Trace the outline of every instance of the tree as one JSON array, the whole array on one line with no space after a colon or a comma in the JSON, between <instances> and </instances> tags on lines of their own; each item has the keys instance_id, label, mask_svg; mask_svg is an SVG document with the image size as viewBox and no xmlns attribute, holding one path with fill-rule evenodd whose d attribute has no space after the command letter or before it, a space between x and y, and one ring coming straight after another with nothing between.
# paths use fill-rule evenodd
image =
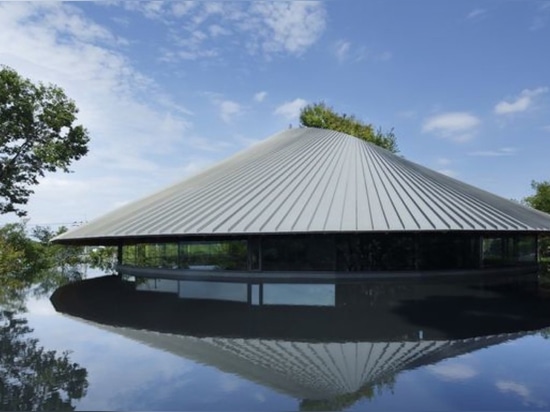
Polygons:
<instances>
[{"instance_id":1,"label":"tree","mask_svg":"<svg viewBox=\"0 0 550 412\"><path fill-rule=\"evenodd\" d=\"M340 114L336 113L332 108L321 102L308 105L303 108L300 114L300 125L303 127L313 127L332 130L342 132L356 137L386 149L394 153L398 152L397 144L393 129L388 132L384 132L379 128L375 130L372 125L363 122L357 119L354 115Z\"/></svg>"},{"instance_id":2,"label":"tree","mask_svg":"<svg viewBox=\"0 0 550 412\"><path fill-rule=\"evenodd\" d=\"M37 179L47 172L54 172L58 170L69 172L69 166L73 160L77 160L87 154L88 132L82 125L75 125L78 110L74 102L66 96L62 89L54 85L35 84L19 75L15 70L5 66L0 66L0 214L13 212L22 217L27 213L19 207L26 204L33 191L30 187L39 183Z\"/></svg>"},{"instance_id":3,"label":"tree","mask_svg":"<svg viewBox=\"0 0 550 412\"><path fill-rule=\"evenodd\" d=\"M543 212L550 213L550 181L546 181L538 182L533 180L531 183L531 187L535 192L534 194L523 199L523 203L533 208ZM548 257L550 254L550 236L541 236L539 240L539 249L540 253L539 256L544 257ZM547 284L550 277L550 264L546 263L542 268L541 277Z\"/></svg>"},{"instance_id":4,"label":"tree","mask_svg":"<svg viewBox=\"0 0 550 412\"><path fill-rule=\"evenodd\" d=\"M531 196L525 197L523 200L524 203L533 208L550 214L550 181L541 181L543 182L532 181L531 186L535 193Z\"/></svg>"}]
</instances>

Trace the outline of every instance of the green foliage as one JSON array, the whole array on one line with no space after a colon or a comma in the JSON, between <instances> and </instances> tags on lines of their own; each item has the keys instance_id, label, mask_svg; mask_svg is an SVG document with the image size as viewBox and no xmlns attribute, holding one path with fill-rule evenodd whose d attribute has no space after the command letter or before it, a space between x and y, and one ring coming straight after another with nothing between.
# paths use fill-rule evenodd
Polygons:
<instances>
[{"instance_id":1,"label":"green foliage","mask_svg":"<svg viewBox=\"0 0 550 412\"><path fill-rule=\"evenodd\" d=\"M358 401L364 399L372 400L377 394L381 395L384 391L388 390L392 392L395 384L395 377L391 374L380 378L375 382L367 383L356 392L342 394L332 398L316 400L305 399L300 402L300 411L339 411L348 409Z\"/></svg>"},{"instance_id":2,"label":"green foliage","mask_svg":"<svg viewBox=\"0 0 550 412\"><path fill-rule=\"evenodd\" d=\"M0 65L0 214L13 212L22 217L27 213L19 207L26 204L33 191L30 187L37 184L39 177L44 176L45 172L54 172L60 169L68 173L71 161L79 159L87 153L88 133L82 125L74 125L78 111L74 102L67 97L62 89L54 85L34 84L28 79L23 78L11 68Z\"/></svg>"},{"instance_id":3,"label":"green foliage","mask_svg":"<svg viewBox=\"0 0 550 412\"><path fill-rule=\"evenodd\" d=\"M550 213L550 181L541 181L543 182L531 181L531 187L536 192L532 195L524 198L522 202L527 205L533 208L546 213ZM544 257L550 256L550 237L546 236L541 236L539 239L539 243L540 255ZM548 266L547 262L542 266Z\"/></svg>"},{"instance_id":4,"label":"green foliage","mask_svg":"<svg viewBox=\"0 0 550 412\"><path fill-rule=\"evenodd\" d=\"M55 351L48 351L38 345L38 340L27 336L33 331L28 327L25 319L17 317L11 312L0 310L0 410L74 410L73 400L81 399L86 393L88 385L86 369L70 361L68 353L59 354Z\"/></svg>"},{"instance_id":5,"label":"green foliage","mask_svg":"<svg viewBox=\"0 0 550 412\"><path fill-rule=\"evenodd\" d=\"M47 293L59 286L68 282L82 279L85 261L83 248L66 247L50 243L51 238L63 232L67 228L60 228L56 233L47 228L37 227L33 232L34 239L29 236L24 222L14 224L8 224L0 228L0 304L4 301L15 301L17 296L24 295L24 291L32 286L36 286L39 293Z\"/></svg>"},{"instance_id":6,"label":"green foliage","mask_svg":"<svg viewBox=\"0 0 550 412\"><path fill-rule=\"evenodd\" d=\"M42 252L42 247L38 242L34 242L27 237L25 223L17 223L15 224L8 224L0 229L0 287L5 288L23 288L29 286L36 279L36 274L41 272L48 267L47 258Z\"/></svg>"},{"instance_id":7,"label":"green foliage","mask_svg":"<svg viewBox=\"0 0 550 412\"><path fill-rule=\"evenodd\" d=\"M98 247L88 252L87 261L90 267L98 269L106 273L114 273L117 263L117 247Z\"/></svg>"},{"instance_id":8,"label":"green foliage","mask_svg":"<svg viewBox=\"0 0 550 412\"><path fill-rule=\"evenodd\" d=\"M531 196L529 196L523 199L523 203L524 203L533 208L550 214L550 181L541 181L543 182L532 181L531 186L535 193Z\"/></svg>"},{"instance_id":9,"label":"green foliage","mask_svg":"<svg viewBox=\"0 0 550 412\"><path fill-rule=\"evenodd\" d=\"M375 130L371 124L367 124L357 119L354 115L338 114L332 108L321 102L308 105L303 108L300 114L300 122L302 127L311 127L334 130L348 134L374 144L390 151L394 153L398 152L396 139L393 129L388 132L383 132L380 128Z\"/></svg>"},{"instance_id":10,"label":"green foliage","mask_svg":"<svg viewBox=\"0 0 550 412\"><path fill-rule=\"evenodd\" d=\"M67 228L61 227L55 232L49 228L40 226L33 229L32 236L36 241L29 239L29 241L38 244L39 255L43 261L43 266L39 272L35 273L33 283L36 287L35 292L39 294L48 294L56 288L67 283L77 281L83 279L85 268L87 262L84 248L80 247L66 246L51 243L50 240L56 236L66 232Z\"/></svg>"}]
</instances>

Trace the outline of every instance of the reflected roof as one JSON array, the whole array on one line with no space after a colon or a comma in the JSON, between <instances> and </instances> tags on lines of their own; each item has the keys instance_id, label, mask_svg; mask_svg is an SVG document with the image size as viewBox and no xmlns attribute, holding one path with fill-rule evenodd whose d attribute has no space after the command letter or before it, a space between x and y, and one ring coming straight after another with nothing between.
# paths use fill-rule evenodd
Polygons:
<instances>
[{"instance_id":1,"label":"reflected roof","mask_svg":"<svg viewBox=\"0 0 550 412\"><path fill-rule=\"evenodd\" d=\"M195 337L104 325L76 318L79 320L150 346L202 364L209 365L227 373L235 374L246 379L299 399L321 400L360 392L365 386L382 384L403 371L427 365L521 337L528 333L512 333L464 339L435 341L431 340L386 342L308 342L277 340L209 337Z\"/></svg>"},{"instance_id":2,"label":"reflected roof","mask_svg":"<svg viewBox=\"0 0 550 412\"><path fill-rule=\"evenodd\" d=\"M298 128L279 133L194 176L150 196L122 207L81 227L57 237L57 241L69 243L100 243L126 237L258 234L269 233L428 231L550 231L550 216L466 184L409 161L374 145L343 133L313 128Z\"/></svg>"}]
</instances>

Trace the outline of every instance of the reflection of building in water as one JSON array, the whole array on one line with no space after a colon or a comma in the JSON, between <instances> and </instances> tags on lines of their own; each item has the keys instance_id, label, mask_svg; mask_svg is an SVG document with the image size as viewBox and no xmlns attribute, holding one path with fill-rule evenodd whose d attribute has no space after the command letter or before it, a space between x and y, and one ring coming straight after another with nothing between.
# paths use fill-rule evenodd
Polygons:
<instances>
[{"instance_id":1,"label":"reflection of building in water","mask_svg":"<svg viewBox=\"0 0 550 412\"><path fill-rule=\"evenodd\" d=\"M368 342L311 342L242 338L195 337L108 326L94 323L98 327L145 344L244 378L298 399L325 400L360 392L367 387L378 387L392 382L395 375L404 370L419 367L517 338L523 334L516 333L457 340L434 341Z\"/></svg>"},{"instance_id":2,"label":"reflection of building in water","mask_svg":"<svg viewBox=\"0 0 550 412\"><path fill-rule=\"evenodd\" d=\"M164 284L162 279L157 286L173 293L138 291L135 284L110 276L80 282L58 288L51 299L57 311L82 319L93 325L164 351L231 373L301 400L303 409L337 409L342 405L348 405L363 397L373 396L373 390L391 386L395 376L402 371L434 363L519 337L548 325L549 305L532 297L515 299L506 293L460 285L394 282L381 284L357 283L330 285L301 285L320 289L315 293L322 296L323 304L314 306L315 294L308 296L305 306L300 306L298 301L283 297L284 304L251 305L240 302L178 299L173 283Z\"/></svg>"},{"instance_id":3,"label":"reflection of building in water","mask_svg":"<svg viewBox=\"0 0 550 412\"><path fill-rule=\"evenodd\" d=\"M428 169L362 140L339 132L309 128L299 128L280 133L188 179L57 237L56 242L80 245L109 245L118 247L120 273L139 276L169 276L181 278L223 279L234 280L235 276L283 279L297 276L313 278L348 278L352 276L431 275L436 271L493 272L504 268L521 273L536 270L538 235L550 232L550 216L494 195Z\"/></svg>"}]
</instances>

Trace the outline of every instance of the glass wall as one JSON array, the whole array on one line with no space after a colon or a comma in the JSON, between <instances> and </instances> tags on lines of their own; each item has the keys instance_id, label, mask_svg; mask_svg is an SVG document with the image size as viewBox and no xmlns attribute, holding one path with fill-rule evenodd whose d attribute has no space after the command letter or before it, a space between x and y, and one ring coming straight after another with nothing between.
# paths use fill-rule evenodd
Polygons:
<instances>
[{"instance_id":1,"label":"glass wall","mask_svg":"<svg viewBox=\"0 0 550 412\"><path fill-rule=\"evenodd\" d=\"M419 235L417 249L418 247L417 266L419 270L428 270L432 269L445 270L476 268L480 266L479 251L480 240L478 236L447 233L445 234L425 234Z\"/></svg>"},{"instance_id":2,"label":"glass wall","mask_svg":"<svg viewBox=\"0 0 550 412\"><path fill-rule=\"evenodd\" d=\"M279 271L374 272L378 271L455 270L526 265L537 263L537 235L486 235L450 232L446 233L370 233L252 236L247 239L182 241L178 243L143 243L123 246L122 264L156 268L175 268L195 270Z\"/></svg>"},{"instance_id":3,"label":"glass wall","mask_svg":"<svg viewBox=\"0 0 550 412\"><path fill-rule=\"evenodd\" d=\"M178 250L177 243L141 243L143 244L127 245L123 246L122 253L122 263L126 265L166 268L177 268L178 256Z\"/></svg>"},{"instance_id":4,"label":"glass wall","mask_svg":"<svg viewBox=\"0 0 550 412\"><path fill-rule=\"evenodd\" d=\"M513 266L536 263L537 259L537 239L535 235L509 235L507 236L488 236L483 238L482 257L483 267Z\"/></svg>"},{"instance_id":5,"label":"glass wall","mask_svg":"<svg viewBox=\"0 0 550 412\"><path fill-rule=\"evenodd\" d=\"M261 270L270 271L335 271L335 256L334 237L329 235L289 235L285 236L261 237Z\"/></svg>"},{"instance_id":6,"label":"glass wall","mask_svg":"<svg viewBox=\"0 0 550 412\"><path fill-rule=\"evenodd\" d=\"M367 234L336 235L336 269L339 271L354 271L415 270L415 238L411 235Z\"/></svg>"},{"instance_id":7,"label":"glass wall","mask_svg":"<svg viewBox=\"0 0 550 412\"><path fill-rule=\"evenodd\" d=\"M233 240L229 241L211 241L189 242L180 242L180 268L199 270L247 270L248 266L248 253L246 240Z\"/></svg>"}]
</instances>

